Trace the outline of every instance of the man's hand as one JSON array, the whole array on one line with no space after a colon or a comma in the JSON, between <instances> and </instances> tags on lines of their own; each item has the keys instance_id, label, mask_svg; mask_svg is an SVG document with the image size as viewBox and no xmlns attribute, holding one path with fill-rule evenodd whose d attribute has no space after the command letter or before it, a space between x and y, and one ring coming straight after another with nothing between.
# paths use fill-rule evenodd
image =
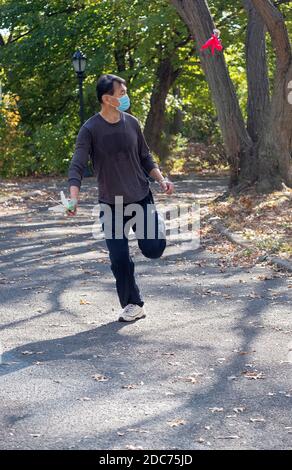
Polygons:
<instances>
[{"instance_id":1,"label":"man's hand","mask_svg":"<svg viewBox=\"0 0 292 470\"><path fill-rule=\"evenodd\" d=\"M164 194L171 195L174 191L174 184L165 178L159 182L161 189L166 193Z\"/></svg>"},{"instance_id":2,"label":"man's hand","mask_svg":"<svg viewBox=\"0 0 292 470\"><path fill-rule=\"evenodd\" d=\"M75 216L77 212L78 201L79 191L80 193L80 188L77 186L72 185L71 187L70 185L70 192L69 209L71 210L66 210L67 217L68 216Z\"/></svg>"},{"instance_id":3,"label":"man's hand","mask_svg":"<svg viewBox=\"0 0 292 470\"><path fill-rule=\"evenodd\" d=\"M78 203L77 198L71 198L69 201L69 205L66 211L67 216L71 217L76 215L77 213L77 209Z\"/></svg>"},{"instance_id":4,"label":"man's hand","mask_svg":"<svg viewBox=\"0 0 292 470\"><path fill-rule=\"evenodd\" d=\"M149 176L159 183L162 190L165 194L170 195L174 192L174 185L173 183L169 181L167 177L163 177L162 173L160 172L159 168L155 167L150 171Z\"/></svg>"}]
</instances>

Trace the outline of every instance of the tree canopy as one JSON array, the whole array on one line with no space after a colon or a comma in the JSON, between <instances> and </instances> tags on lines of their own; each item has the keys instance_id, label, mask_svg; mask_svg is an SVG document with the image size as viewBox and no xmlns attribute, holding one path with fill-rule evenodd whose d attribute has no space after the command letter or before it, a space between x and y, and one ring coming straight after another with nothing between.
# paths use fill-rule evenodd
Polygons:
<instances>
[{"instance_id":1,"label":"tree canopy","mask_svg":"<svg viewBox=\"0 0 292 470\"><path fill-rule=\"evenodd\" d=\"M145 133L151 149L163 164L172 159L172 154L191 141L218 145L225 140L220 119L220 113L202 61L213 61L207 54L203 59L198 49L199 39L188 22L181 15L177 4L185 3L191 9L200 2L208 7L214 25L220 29L228 73L233 85L243 122L248 121L248 84L246 54L248 47L257 48L257 42L248 46L247 32L249 27L248 2L226 0L173 2L166 0L147 1L143 0L72 0L68 1L56 0L49 2L42 0L0 0L0 78L2 86L2 95L0 119L1 176L13 175L65 173L72 155L74 142L80 125L79 120L78 84L71 63L73 53L80 48L87 57L86 75L84 80L85 118L89 117L99 110L95 92L96 80L101 73L114 73L126 79L132 104L131 112L139 118L145 126ZM277 62L273 38L265 30L267 67L270 84L269 94L273 92L275 71ZM292 31L291 5L287 2L278 1L273 3L283 16L289 35ZM227 149L227 157L230 165L234 162Z\"/></svg>"}]
</instances>

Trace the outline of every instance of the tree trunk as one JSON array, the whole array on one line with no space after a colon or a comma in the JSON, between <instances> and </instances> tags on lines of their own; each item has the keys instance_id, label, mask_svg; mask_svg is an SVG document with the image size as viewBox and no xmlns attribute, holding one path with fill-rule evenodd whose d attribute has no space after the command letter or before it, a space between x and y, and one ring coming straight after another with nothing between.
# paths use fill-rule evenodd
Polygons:
<instances>
[{"instance_id":1,"label":"tree trunk","mask_svg":"<svg viewBox=\"0 0 292 470\"><path fill-rule=\"evenodd\" d=\"M116 62L118 72L120 73L125 71L126 69L126 57L125 59L126 52L124 48L116 48L114 51L115 62Z\"/></svg>"},{"instance_id":2,"label":"tree trunk","mask_svg":"<svg viewBox=\"0 0 292 470\"><path fill-rule=\"evenodd\" d=\"M292 77L292 63L286 74L284 73L277 77L272 98L271 109L267 119L267 124L261 136L258 147L259 173L259 178L258 187L260 191L266 192L282 188L282 182L292 187L292 163L291 159L292 145L292 106L288 101L288 84Z\"/></svg>"},{"instance_id":3,"label":"tree trunk","mask_svg":"<svg viewBox=\"0 0 292 470\"><path fill-rule=\"evenodd\" d=\"M257 142L263 130L265 119L269 111L270 106L269 87L268 70L266 54L266 42L265 37L267 29L261 17L255 8L251 0L242 0L248 15L248 21L246 39L246 54L247 76L248 85L247 128L250 136L254 142Z\"/></svg>"},{"instance_id":4,"label":"tree trunk","mask_svg":"<svg viewBox=\"0 0 292 470\"><path fill-rule=\"evenodd\" d=\"M219 122L227 155L231 168L230 187L239 183L239 172L240 170L241 181L245 183L246 178L250 184L250 169L252 165L253 157L253 143L245 127L245 125L233 84L230 78L223 53L216 51L213 57L209 51L200 52L200 48L212 34L215 27L207 4L206 0L171 0L181 17L188 27L195 40L202 67L205 73L215 106L217 110Z\"/></svg>"},{"instance_id":5,"label":"tree trunk","mask_svg":"<svg viewBox=\"0 0 292 470\"><path fill-rule=\"evenodd\" d=\"M173 120L170 126L170 133L174 135L179 134L183 129L183 111L180 106L176 107L174 115ZM180 99L181 95L180 88L179 86L175 86L173 90L173 94L176 99Z\"/></svg>"},{"instance_id":6,"label":"tree trunk","mask_svg":"<svg viewBox=\"0 0 292 470\"><path fill-rule=\"evenodd\" d=\"M281 189L281 183L283 182L288 186L292 186L292 167L291 162L292 140L292 106L289 102L288 98L289 90L289 83L292 79L292 58L291 47L285 23L282 14L273 3L268 0L252 0L253 4L265 23L271 37L272 43L276 53L276 67L274 89L269 113L261 136L259 140L258 150L259 168L259 179L258 186L261 191L270 191L274 189Z\"/></svg>"},{"instance_id":7,"label":"tree trunk","mask_svg":"<svg viewBox=\"0 0 292 470\"><path fill-rule=\"evenodd\" d=\"M166 155L165 143L163 142L162 133L165 128L165 111L167 95L171 87L178 76L180 71L179 69L175 69L171 57L164 57L159 64L157 70L155 83L152 92L150 100L150 109L146 121L144 129L144 134L147 142L151 150L152 150L164 159Z\"/></svg>"}]
</instances>

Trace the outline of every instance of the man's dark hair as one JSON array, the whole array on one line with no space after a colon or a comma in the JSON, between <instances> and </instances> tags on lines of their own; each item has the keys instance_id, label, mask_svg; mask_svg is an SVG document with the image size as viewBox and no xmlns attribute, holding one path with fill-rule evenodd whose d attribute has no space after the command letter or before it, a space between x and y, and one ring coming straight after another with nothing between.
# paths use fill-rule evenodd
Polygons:
<instances>
[{"instance_id":1,"label":"man's dark hair","mask_svg":"<svg viewBox=\"0 0 292 470\"><path fill-rule=\"evenodd\" d=\"M112 74L104 74L99 77L99 78L97 82L96 89L97 98L100 104L101 102L102 104L102 96L105 94L113 95L114 93L114 83L115 81L121 84L126 84L126 81L122 78Z\"/></svg>"}]
</instances>

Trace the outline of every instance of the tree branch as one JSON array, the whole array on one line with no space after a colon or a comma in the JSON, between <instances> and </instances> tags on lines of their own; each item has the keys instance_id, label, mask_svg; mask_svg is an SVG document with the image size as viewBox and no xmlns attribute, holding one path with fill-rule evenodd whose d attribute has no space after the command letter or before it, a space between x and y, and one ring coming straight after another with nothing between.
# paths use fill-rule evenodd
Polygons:
<instances>
[{"instance_id":1,"label":"tree branch","mask_svg":"<svg viewBox=\"0 0 292 470\"><path fill-rule=\"evenodd\" d=\"M17 41L23 37L24 37L29 34L35 29L37 28L31 28L30 30L20 35L13 39L12 40L12 35L10 35L10 40L8 40L7 44L9 43L13 43Z\"/></svg>"},{"instance_id":2,"label":"tree branch","mask_svg":"<svg viewBox=\"0 0 292 470\"><path fill-rule=\"evenodd\" d=\"M74 13L84 9L86 7L83 5L77 8L75 7L68 8L64 10L54 11L49 12L45 12L44 14L46 17L50 17L66 13L66 14L70 13Z\"/></svg>"},{"instance_id":3,"label":"tree branch","mask_svg":"<svg viewBox=\"0 0 292 470\"><path fill-rule=\"evenodd\" d=\"M192 38L191 34L189 34L186 38L175 44L175 50L176 50L185 45L189 43Z\"/></svg>"},{"instance_id":4,"label":"tree branch","mask_svg":"<svg viewBox=\"0 0 292 470\"><path fill-rule=\"evenodd\" d=\"M288 68L291 61L291 46L287 30L284 19L282 14L274 4L269 0L251 0L254 6L262 18L268 30L271 37L273 46L276 52L277 61L279 69L283 69L285 70Z\"/></svg>"}]
</instances>

